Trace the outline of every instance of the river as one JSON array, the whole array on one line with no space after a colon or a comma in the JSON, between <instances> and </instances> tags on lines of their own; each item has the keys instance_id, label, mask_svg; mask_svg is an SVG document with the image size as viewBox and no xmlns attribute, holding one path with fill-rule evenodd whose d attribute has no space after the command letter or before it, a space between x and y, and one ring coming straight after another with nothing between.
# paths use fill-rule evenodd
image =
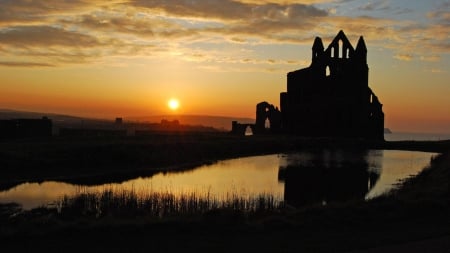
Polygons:
<instances>
[{"instance_id":1,"label":"river","mask_svg":"<svg viewBox=\"0 0 450 253\"><path fill-rule=\"evenodd\" d=\"M211 196L218 199L225 199L231 195L246 196L257 196L261 194L270 194L279 200L294 206L298 206L318 203L325 204L335 201L342 201L350 199L370 199L385 193L393 188L398 182L418 173L429 164L430 160L434 153L388 150L370 150L366 151L348 150L316 150L282 154L264 155L225 160L212 164L197 167L188 171L159 173L149 177L140 177L122 182L87 186L72 184L65 182L48 181L39 183L25 183L4 191L0 192L0 203L14 202L20 204L25 209L30 209L50 204L65 196L71 196L84 192L93 192L107 190L121 191L128 190L143 194L150 192L166 192L178 194L197 192Z\"/></svg>"}]
</instances>

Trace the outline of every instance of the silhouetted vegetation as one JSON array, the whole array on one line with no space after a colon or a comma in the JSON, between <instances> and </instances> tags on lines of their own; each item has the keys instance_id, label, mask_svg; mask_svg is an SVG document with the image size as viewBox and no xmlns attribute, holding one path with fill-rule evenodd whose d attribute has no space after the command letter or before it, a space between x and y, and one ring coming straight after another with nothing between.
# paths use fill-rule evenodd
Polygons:
<instances>
[{"instance_id":1,"label":"silhouetted vegetation","mask_svg":"<svg viewBox=\"0 0 450 253\"><path fill-rule=\"evenodd\" d=\"M196 215L200 215L217 210L227 210L239 212L247 214L278 211L283 207L283 203L280 199L268 194L262 194L256 197L246 197L236 193L230 193L220 199L216 196L212 196L209 192L201 193L195 192L176 194L169 191L165 192L151 192L147 193L123 190L119 192L108 189L101 192L81 192L72 197L66 196L53 204L61 217L70 217L79 218L84 216L97 218L108 217L124 218L137 217L155 218L182 217Z\"/></svg>"},{"instance_id":2,"label":"silhouetted vegetation","mask_svg":"<svg viewBox=\"0 0 450 253\"><path fill-rule=\"evenodd\" d=\"M63 249L67 252L92 251L106 251L113 252L134 251L171 252L175 251L192 252L300 252L345 252L381 246L406 243L434 238L426 247L431 252L440 252L448 248L450 233L449 182L450 164L450 152L433 158L430 166L416 177L406 180L400 189L393 191L388 195L368 201L353 201L323 206L319 205L296 208L272 205L274 200L269 196L257 199L244 200L231 198L228 204L222 206L214 204L214 199L205 202L204 196L186 194L178 199L169 193L150 195L141 198L132 191L125 191L114 194L107 189L103 192L91 194L83 193L77 197L66 197L54 208L39 208L29 211L20 211L17 205L0 205L1 217L0 240L5 251L20 251L44 249L57 252Z\"/></svg>"},{"instance_id":3,"label":"silhouetted vegetation","mask_svg":"<svg viewBox=\"0 0 450 253\"><path fill-rule=\"evenodd\" d=\"M277 204L273 196L251 199L232 199L224 206L202 196L186 194L181 201L169 193L141 198L131 192L123 192L116 195L107 191L75 197L67 197L54 207L36 209L24 211L14 204L0 204L0 239L3 251L27 251L43 249L56 252L62 249L67 252L93 251L128 252L132 251L235 252L299 252L340 252L439 237L450 235L448 182L450 166L450 153L434 158L430 167L418 176L403 183L402 189L383 197L366 202L361 200L330 204L325 207L318 205L295 208ZM142 137L80 137L76 138L56 137L49 139L23 139L12 142L5 141L0 143L0 180L7 188L19 182L52 179L87 182L113 178L120 180L129 176L150 174L164 170L184 169L215 160L241 156L308 149L339 148L366 149L395 149L443 152L450 149L450 141L422 142L374 142L347 140L311 139L289 136L253 136L249 137L233 136L223 133L174 133L168 134L158 134ZM82 246L90 244L89 250Z\"/></svg>"}]
</instances>

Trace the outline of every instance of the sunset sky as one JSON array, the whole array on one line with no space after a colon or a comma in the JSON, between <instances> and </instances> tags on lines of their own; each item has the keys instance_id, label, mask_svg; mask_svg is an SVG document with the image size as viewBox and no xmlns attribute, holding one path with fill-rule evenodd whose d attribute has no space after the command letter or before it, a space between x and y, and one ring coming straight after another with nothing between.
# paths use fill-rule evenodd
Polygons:
<instances>
[{"instance_id":1,"label":"sunset sky","mask_svg":"<svg viewBox=\"0 0 450 253\"><path fill-rule=\"evenodd\" d=\"M354 47L359 36L363 35L368 48L369 84L382 102L386 118L386 126L396 131L435 132L450 133L450 1L434 0L375 0L371 1L345 0L109 0L0 0L0 108L69 114L81 116L104 118L156 115L171 113L167 105L170 98L177 98L180 103L176 113L246 117L255 118L255 105L263 100L279 106L279 93L286 90L286 72L310 66L311 49L315 36L321 36L326 47L340 30L344 30Z\"/></svg>"}]
</instances>

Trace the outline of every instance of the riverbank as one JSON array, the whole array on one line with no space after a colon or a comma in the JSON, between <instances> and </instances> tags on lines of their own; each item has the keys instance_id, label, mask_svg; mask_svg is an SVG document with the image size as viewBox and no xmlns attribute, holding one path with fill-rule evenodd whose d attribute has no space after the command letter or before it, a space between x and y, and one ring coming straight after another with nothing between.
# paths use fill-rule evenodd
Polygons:
<instances>
[{"instance_id":1,"label":"riverbank","mask_svg":"<svg viewBox=\"0 0 450 253\"><path fill-rule=\"evenodd\" d=\"M386 196L368 201L355 201L325 206L311 206L297 209L288 207L273 211L256 213L249 215L239 211L227 209L218 210L202 214L158 219L129 217L121 219L107 216L100 219L93 217L62 217L46 209L38 209L10 216L18 211L15 205L3 205L0 209L0 240L5 251L18 251L45 250L49 252L90 252L99 251L122 252L173 252L178 251L191 252L349 252L421 241L436 241L432 238L446 238L450 235L449 192L450 152L440 151L444 153L433 159L429 167L417 176L406 181L400 189ZM237 150L259 151L258 146L265 145L268 150L280 148L320 148L324 143L301 140L274 140L267 137L251 140L243 138L232 140L232 138L216 144L208 137L201 145L223 149L232 147L239 143ZM441 149L443 145L432 147L432 143L415 143L408 143L409 148ZM160 145L167 145L162 149L167 151L173 140L167 140L166 144L160 138ZM363 147L370 144L352 143L347 147ZM396 143L390 148L400 148L405 143ZM192 137L184 137L185 144L193 141ZM449 245L444 243L440 249L447 250ZM339 145L329 142L327 148ZM225 154L232 155L235 150ZM136 140L135 145L142 142ZM210 150L204 153L216 151Z\"/></svg>"},{"instance_id":2,"label":"riverbank","mask_svg":"<svg viewBox=\"0 0 450 253\"><path fill-rule=\"evenodd\" d=\"M450 170L450 152L434 158L430 166L417 176L404 182L403 187L386 196L367 201L355 201L325 206L311 206L297 209L288 207L276 210L248 215L240 211L225 209L221 209L203 214L155 219L140 216L121 218L107 216L102 218L90 217L60 216L47 209L38 209L8 217L7 212L13 213L14 206L2 206L0 237L3 250L10 251L45 250L49 252L80 252L108 251L113 252L173 252L177 251L190 252L349 252L376 248L383 249L416 242L439 242L437 252L446 252L449 244L441 239L450 236L449 182Z\"/></svg>"},{"instance_id":3,"label":"riverbank","mask_svg":"<svg viewBox=\"0 0 450 253\"><path fill-rule=\"evenodd\" d=\"M7 189L15 185L25 182L38 182L48 180L63 181L82 184L94 184L104 182L117 182L141 176L150 176L161 171L176 170L183 170L224 159L255 155L285 152L309 149L337 148L358 149L392 149L437 152L443 152L450 149L450 141L433 141L371 142L347 140L309 139L292 136L275 135L245 137L232 135L225 133L173 133L171 134L157 134L141 137L113 137L105 138L99 137L69 138L58 137L46 139L29 139L0 142L0 189Z\"/></svg>"}]
</instances>

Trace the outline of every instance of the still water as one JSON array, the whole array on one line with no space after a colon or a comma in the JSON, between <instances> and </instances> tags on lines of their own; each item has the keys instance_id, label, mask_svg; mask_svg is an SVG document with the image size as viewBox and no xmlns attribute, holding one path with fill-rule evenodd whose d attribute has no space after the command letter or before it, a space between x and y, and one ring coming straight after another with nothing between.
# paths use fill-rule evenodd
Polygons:
<instances>
[{"instance_id":1,"label":"still water","mask_svg":"<svg viewBox=\"0 0 450 253\"><path fill-rule=\"evenodd\" d=\"M0 203L15 202L21 204L24 209L29 209L49 204L65 195L72 196L82 191L95 192L112 189L117 191L130 190L144 194L150 192L164 192L184 194L194 192L205 193L218 199L225 199L231 195L237 195L246 197L257 196L261 194L271 194L281 201L283 200L288 204L296 206L317 203L325 203L355 198L360 199L369 199L380 195L392 189L398 181L416 174L429 164L432 153L405 151L379 150L361 151L324 150L320 151L304 151L293 153L255 156L221 161L211 165L200 166L189 171L160 173L144 178L138 178L120 183L113 183L91 186L83 186L60 182L25 183L8 190L0 192Z\"/></svg>"},{"instance_id":2,"label":"still water","mask_svg":"<svg viewBox=\"0 0 450 253\"><path fill-rule=\"evenodd\" d=\"M450 140L450 133L419 133L397 132L393 132L395 133L388 134L384 133L384 137L386 141L413 141L411 140L418 141L435 141Z\"/></svg>"}]
</instances>

